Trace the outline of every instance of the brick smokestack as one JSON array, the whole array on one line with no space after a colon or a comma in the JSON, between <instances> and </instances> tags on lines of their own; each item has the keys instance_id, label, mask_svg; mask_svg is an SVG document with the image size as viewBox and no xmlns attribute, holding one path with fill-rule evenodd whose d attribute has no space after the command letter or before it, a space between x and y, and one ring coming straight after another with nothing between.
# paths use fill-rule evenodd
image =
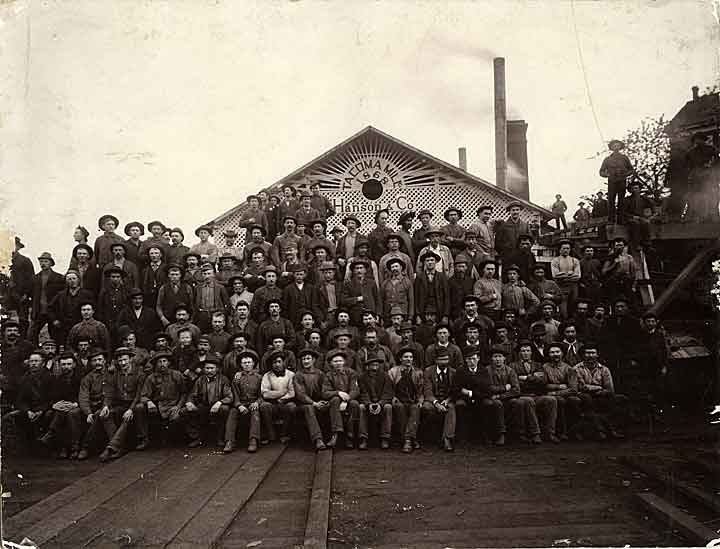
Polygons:
<instances>
[{"instance_id":1,"label":"brick smokestack","mask_svg":"<svg viewBox=\"0 0 720 549\"><path fill-rule=\"evenodd\" d=\"M519 197L529 201L529 186L528 167L527 144L527 132L528 124L523 120L507 120L507 126L508 184L507 190Z\"/></svg>"},{"instance_id":2,"label":"brick smokestack","mask_svg":"<svg viewBox=\"0 0 720 549\"><path fill-rule=\"evenodd\" d=\"M465 147L461 147L458 149L459 165L458 163L459 168L463 170L463 171L467 171L467 151Z\"/></svg>"},{"instance_id":3,"label":"brick smokestack","mask_svg":"<svg viewBox=\"0 0 720 549\"><path fill-rule=\"evenodd\" d=\"M498 57L493 59L494 73L494 106L495 128L495 152L496 174L496 186L502 189L506 189L507 160L507 126L506 103L505 70L505 58Z\"/></svg>"}]
</instances>

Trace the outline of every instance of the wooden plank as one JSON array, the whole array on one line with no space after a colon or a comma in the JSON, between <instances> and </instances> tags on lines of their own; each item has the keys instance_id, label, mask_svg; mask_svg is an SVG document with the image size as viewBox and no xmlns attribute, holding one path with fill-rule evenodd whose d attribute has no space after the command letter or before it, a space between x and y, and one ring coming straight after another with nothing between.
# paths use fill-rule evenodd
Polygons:
<instances>
[{"instance_id":1,"label":"wooden plank","mask_svg":"<svg viewBox=\"0 0 720 549\"><path fill-rule=\"evenodd\" d=\"M634 468L646 474L664 484L667 489L671 491L676 491L688 498L704 506L713 511L720 513L720 497L696 487L687 482L666 474L658 468L636 458L630 457L624 457L622 461Z\"/></svg>"},{"instance_id":2,"label":"wooden plank","mask_svg":"<svg viewBox=\"0 0 720 549\"><path fill-rule=\"evenodd\" d=\"M688 514L653 493L639 493L635 496L647 510L654 516L670 527L678 530L692 543L704 546L718 536L715 531L705 526Z\"/></svg>"},{"instance_id":3,"label":"wooden plank","mask_svg":"<svg viewBox=\"0 0 720 549\"><path fill-rule=\"evenodd\" d=\"M166 548L177 549L185 549L203 547L215 547L223 534L239 511L250 499L282 454L286 447L282 445L273 445L253 455L239 468L232 475L222 487L214 493L212 497L184 526L167 544Z\"/></svg>"},{"instance_id":4,"label":"wooden plank","mask_svg":"<svg viewBox=\"0 0 720 549\"><path fill-rule=\"evenodd\" d=\"M311 549L326 549L329 518L329 509L332 480L333 450L318 452L315 461L315 471L305 534L304 547Z\"/></svg>"},{"instance_id":5,"label":"wooden plank","mask_svg":"<svg viewBox=\"0 0 720 549\"><path fill-rule=\"evenodd\" d=\"M81 547L93 539L93 547L110 542L130 528L136 543L142 543L148 546L165 544L169 539L158 539L158 535L169 535L180 528L197 510L197 501L191 501L189 506L184 501L192 496L189 490L198 486L200 480L204 478L213 483L219 482L214 472L225 468L221 465L226 456L203 448L191 451L176 449L169 460L164 463L163 467L145 476L142 480L127 488L96 508L81 520L65 529L45 545L49 548Z\"/></svg>"},{"instance_id":6,"label":"wooden plank","mask_svg":"<svg viewBox=\"0 0 720 549\"><path fill-rule=\"evenodd\" d=\"M8 519L4 523L6 539L13 538L21 539L26 536L41 544L52 538L68 526L80 520L96 508L141 479L144 475L160 466L167 461L170 455L168 451L154 451L152 452L134 452L101 468L97 471Z\"/></svg>"},{"instance_id":7,"label":"wooden plank","mask_svg":"<svg viewBox=\"0 0 720 549\"><path fill-rule=\"evenodd\" d=\"M720 240L715 240L706 246L693 258L664 291L649 310L651 312L655 314L660 315L669 304L678 292L683 288L706 266L707 262L713 254L717 252L720 247Z\"/></svg>"}]
</instances>

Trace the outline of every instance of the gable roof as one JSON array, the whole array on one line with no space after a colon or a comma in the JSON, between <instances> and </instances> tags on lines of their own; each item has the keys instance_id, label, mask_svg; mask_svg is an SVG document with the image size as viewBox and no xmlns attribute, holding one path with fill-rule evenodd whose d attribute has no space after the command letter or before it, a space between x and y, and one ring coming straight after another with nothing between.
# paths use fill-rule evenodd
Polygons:
<instances>
[{"instance_id":1,"label":"gable roof","mask_svg":"<svg viewBox=\"0 0 720 549\"><path fill-rule=\"evenodd\" d=\"M684 131L690 131L696 129L702 129L706 127L716 128L720 123L720 93L709 93L687 102L678 112L668 124L666 128L666 133L671 134L675 134Z\"/></svg>"},{"instance_id":2,"label":"gable roof","mask_svg":"<svg viewBox=\"0 0 720 549\"><path fill-rule=\"evenodd\" d=\"M485 180L416 148L372 126L368 126L351 136L263 190L271 193L279 191L282 186L303 177L314 168L349 147L355 142L367 137L378 137L406 150L419 158L424 162L448 172L457 178L495 194L508 201L516 201L522 204L528 209L540 214L542 218L549 219L554 216L550 211L521 198L508 191L499 188L495 185ZM218 216L212 223L216 223L246 207L246 203L242 203Z\"/></svg>"}]
</instances>

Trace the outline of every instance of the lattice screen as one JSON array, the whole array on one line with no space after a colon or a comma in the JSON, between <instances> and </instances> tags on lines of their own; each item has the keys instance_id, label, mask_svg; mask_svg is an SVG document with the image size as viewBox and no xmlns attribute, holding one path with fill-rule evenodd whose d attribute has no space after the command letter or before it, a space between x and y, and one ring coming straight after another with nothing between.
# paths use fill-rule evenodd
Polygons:
<instances>
[{"instance_id":1,"label":"lattice screen","mask_svg":"<svg viewBox=\"0 0 720 549\"><path fill-rule=\"evenodd\" d=\"M441 214L450 206L457 206L465 212L460 224L467 227L475 221L477 208L483 205L493 206L493 219L507 218L505 207L513 199L490 184L480 183L458 170L453 170L418 151L411 149L372 128L368 129L304 168L272 186L268 192L279 191L280 185L289 183L298 189L307 189L312 182L318 182L323 193L336 205L337 215L328 220L329 229L340 222L346 213L354 213L362 222L361 232L372 230L375 211L387 207L390 211L390 225L395 226L401 213L408 210L429 209L435 213L434 224L446 224ZM238 224L244 205L240 205L214 221L219 233L230 228L237 230L244 236ZM526 222L543 213L541 209L523 209L521 216Z\"/></svg>"}]
</instances>

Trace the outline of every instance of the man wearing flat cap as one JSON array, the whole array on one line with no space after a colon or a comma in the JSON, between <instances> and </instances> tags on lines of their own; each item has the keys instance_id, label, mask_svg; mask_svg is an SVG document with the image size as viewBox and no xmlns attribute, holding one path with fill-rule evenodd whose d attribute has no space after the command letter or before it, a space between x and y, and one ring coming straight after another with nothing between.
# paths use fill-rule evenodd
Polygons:
<instances>
[{"instance_id":1,"label":"man wearing flat cap","mask_svg":"<svg viewBox=\"0 0 720 549\"><path fill-rule=\"evenodd\" d=\"M40 331L47 324L51 337L55 337L55 328L50 324L49 309L49 305L58 293L62 292L65 287L65 278L51 268L56 264L50 252L43 252L38 258L41 270L33 277L32 284L32 298L31 321L28 338L33 344L37 345Z\"/></svg>"},{"instance_id":2,"label":"man wearing flat cap","mask_svg":"<svg viewBox=\"0 0 720 549\"><path fill-rule=\"evenodd\" d=\"M499 221L495 226L495 249L502 264L509 264L509 255L518 248L520 235L526 234L530 234L530 229L527 222L521 221L520 216L523 208L521 203L514 201L507 205L506 209L509 213L509 218L500 223Z\"/></svg>"},{"instance_id":3,"label":"man wearing flat cap","mask_svg":"<svg viewBox=\"0 0 720 549\"><path fill-rule=\"evenodd\" d=\"M116 242L124 242L123 238L114 232L118 228L119 222L115 215L107 214L99 218L98 222L98 226L100 230L104 231L103 234L97 237L94 244L94 258L97 266L101 269L112 260L112 256L110 246Z\"/></svg>"},{"instance_id":4,"label":"man wearing flat cap","mask_svg":"<svg viewBox=\"0 0 720 549\"><path fill-rule=\"evenodd\" d=\"M267 231L269 226L268 219L265 212L260 207L260 201L258 195L249 195L247 198L247 208L242 213L239 222L240 227L245 228L255 225L262 226Z\"/></svg>"},{"instance_id":5,"label":"man wearing flat cap","mask_svg":"<svg viewBox=\"0 0 720 549\"><path fill-rule=\"evenodd\" d=\"M599 172L600 176L608 179L608 219L609 223L621 223L623 200L626 190L626 186L627 178L635 172L631 162L628 157L620 152L625 146L624 142L614 139L609 142L608 147L611 152L611 154L603 160Z\"/></svg>"},{"instance_id":6,"label":"man wearing flat cap","mask_svg":"<svg viewBox=\"0 0 720 549\"><path fill-rule=\"evenodd\" d=\"M184 245L184 233L180 227L175 227L170 230L170 237L171 241L169 246L167 246L165 260L168 265L174 263L180 265L184 265L184 256L190 252L190 248Z\"/></svg>"}]
</instances>

